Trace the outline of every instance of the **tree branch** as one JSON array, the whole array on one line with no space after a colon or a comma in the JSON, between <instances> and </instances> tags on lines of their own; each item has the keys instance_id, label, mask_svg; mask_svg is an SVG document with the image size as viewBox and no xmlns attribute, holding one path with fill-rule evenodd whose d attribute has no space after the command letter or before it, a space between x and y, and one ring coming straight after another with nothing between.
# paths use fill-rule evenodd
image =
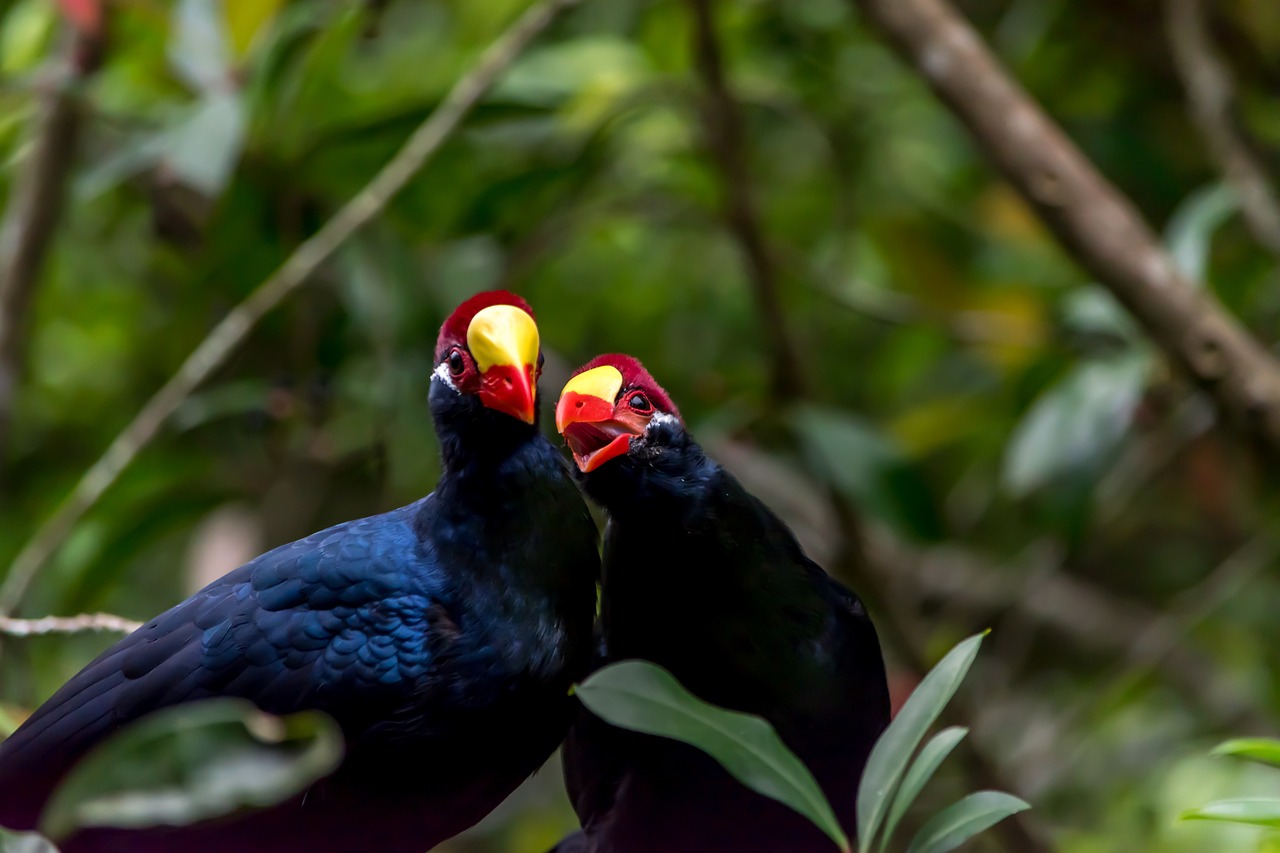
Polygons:
<instances>
[{"instance_id":1,"label":"tree branch","mask_svg":"<svg viewBox=\"0 0 1280 853\"><path fill-rule=\"evenodd\" d=\"M1280 200L1272 189L1270 177L1239 132L1234 114L1235 88L1228 66L1213 44L1207 30L1202 0L1167 0L1167 28L1174 64L1186 88L1191 115L1213 158L1237 194L1245 222L1255 239L1272 253L1280 257Z\"/></svg>"},{"instance_id":2,"label":"tree branch","mask_svg":"<svg viewBox=\"0 0 1280 853\"><path fill-rule=\"evenodd\" d=\"M60 59L47 86L35 125L31 150L16 175L11 200L0 228L0 467L2 471L14 401L23 371L28 312L63 205L66 181L74 160L82 118L80 87L101 66L103 50L101 31L73 28L66 55Z\"/></svg>"},{"instance_id":3,"label":"tree branch","mask_svg":"<svg viewBox=\"0 0 1280 853\"><path fill-rule=\"evenodd\" d=\"M47 617L28 619L0 616L0 634L15 637L24 637L85 632L86 631L107 631L129 634L141 627L143 623L130 620L113 614L103 613L94 613L65 617Z\"/></svg>"},{"instance_id":4,"label":"tree branch","mask_svg":"<svg viewBox=\"0 0 1280 853\"><path fill-rule=\"evenodd\" d=\"M943 0L852 0L866 18L886 32L903 56L919 69L933 89L969 129L988 157L1027 199L1074 258L1122 302L1170 358L1209 392L1231 419L1273 452L1280 452L1280 364L1242 328L1213 295L1189 280L1177 270L1131 202L1109 183L996 60L971 26Z\"/></svg>"},{"instance_id":5,"label":"tree branch","mask_svg":"<svg viewBox=\"0 0 1280 853\"><path fill-rule=\"evenodd\" d=\"M986 618L1003 613L1014 613L1080 646L1126 660L1132 672L1160 671L1166 681L1221 728L1266 731L1274 727L1274 720L1239 691L1212 659L1201 652L1187 637L1194 624L1192 618L1156 612L1053 568L1043 572L1031 567L999 572L987 569L981 557L951 548L914 552L881 533L867 536L870 565L886 580L893 579L925 599L940 599ZM1203 605L1209 592L1245 569L1256 571L1270 562L1276 554L1276 543L1268 537L1248 546L1225 564L1222 576L1215 570L1204 589L1197 588L1191 599Z\"/></svg>"},{"instance_id":6,"label":"tree branch","mask_svg":"<svg viewBox=\"0 0 1280 853\"><path fill-rule=\"evenodd\" d=\"M463 119L527 46L563 12L582 0L543 0L527 10L506 32L484 51L473 68L457 82L436 110L419 126L393 158L315 234L295 250L281 267L221 320L161 389L149 400L16 557L0 590L0 616L12 613L41 567L46 563L80 519L156 434L181 403L222 364L262 318L308 279L355 232L379 214L457 129Z\"/></svg>"},{"instance_id":7,"label":"tree branch","mask_svg":"<svg viewBox=\"0 0 1280 853\"><path fill-rule=\"evenodd\" d=\"M706 90L702 111L706 142L721 183L723 215L743 254L748 278L753 290L772 354L772 392L780 402L797 398L802 390L796 350L787 329L779 297L778 263L760 225L759 214L751 192L742 118L739 107L726 82L719 43L715 30L712 0L688 0L694 19L694 47L696 64Z\"/></svg>"}]
</instances>

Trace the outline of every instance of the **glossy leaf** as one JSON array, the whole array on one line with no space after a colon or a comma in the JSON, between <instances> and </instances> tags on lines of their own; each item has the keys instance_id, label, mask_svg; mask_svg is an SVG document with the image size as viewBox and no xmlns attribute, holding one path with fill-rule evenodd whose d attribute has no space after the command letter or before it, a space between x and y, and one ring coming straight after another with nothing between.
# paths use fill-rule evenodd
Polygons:
<instances>
[{"instance_id":1,"label":"glossy leaf","mask_svg":"<svg viewBox=\"0 0 1280 853\"><path fill-rule=\"evenodd\" d=\"M911 758L927 731L953 696L971 666L985 634L978 634L968 638L956 646L924 677L875 745L869 757L858 791L858 833L859 849L864 853L871 849L888 812L889 806Z\"/></svg>"},{"instance_id":2,"label":"glossy leaf","mask_svg":"<svg viewBox=\"0 0 1280 853\"><path fill-rule=\"evenodd\" d=\"M58 853L58 848L48 839L34 832L17 832L0 828L0 853Z\"/></svg>"},{"instance_id":3,"label":"glossy leaf","mask_svg":"<svg viewBox=\"0 0 1280 853\"><path fill-rule=\"evenodd\" d=\"M713 706L692 695L666 670L648 662L633 660L619 662L601 669L575 688L578 696L590 711L615 726L648 734L671 738L691 745L707 753L748 788L783 803L811 820L842 850L849 850L848 841L818 784L804 764L786 747L768 722L759 717Z\"/></svg>"},{"instance_id":4,"label":"glossy leaf","mask_svg":"<svg viewBox=\"0 0 1280 853\"><path fill-rule=\"evenodd\" d=\"M1135 409L1142 395L1153 361L1146 351L1133 351L1113 358L1085 362L1072 369L1065 377L1038 398L1014 430L1006 455L1002 474L1005 487L1015 495L1024 495L1067 473L1095 470L1113 449L1128 429Z\"/></svg>"},{"instance_id":5,"label":"glossy leaf","mask_svg":"<svg viewBox=\"0 0 1280 853\"><path fill-rule=\"evenodd\" d=\"M192 88L205 92L224 89L229 86L230 54L225 21L223 17L221 4L213 0L179 0L172 9L172 33L169 55L173 67Z\"/></svg>"},{"instance_id":6,"label":"glossy leaf","mask_svg":"<svg viewBox=\"0 0 1280 853\"><path fill-rule=\"evenodd\" d=\"M950 727L938 733L925 744L908 770L894 797L892 806L885 821L880 848L885 849L901 818L945 759L967 734L968 729L961 727Z\"/></svg>"},{"instance_id":7,"label":"glossy leaf","mask_svg":"<svg viewBox=\"0 0 1280 853\"><path fill-rule=\"evenodd\" d=\"M179 182L209 197L217 197L226 186L237 164L243 147L246 125L241 99L235 93L213 92L203 98L190 115L162 135L157 143L160 161Z\"/></svg>"},{"instance_id":8,"label":"glossy leaf","mask_svg":"<svg viewBox=\"0 0 1280 853\"><path fill-rule=\"evenodd\" d=\"M947 853L996 823L1012 815L1030 808L1026 802L1006 793L994 791L981 791L970 795L944 809L928 821L920 830L908 848L907 853Z\"/></svg>"},{"instance_id":9,"label":"glossy leaf","mask_svg":"<svg viewBox=\"0 0 1280 853\"><path fill-rule=\"evenodd\" d=\"M120 731L88 754L56 789L42 818L42 831L55 839L68 837L81 827L138 827L188 824L246 808L266 807L290 798L335 769L342 755L342 737L335 721L320 713L304 712L281 718L265 714L243 700L220 699L161 710Z\"/></svg>"},{"instance_id":10,"label":"glossy leaf","mask_svg":"<svg viewBox=\"0 0 1280 853\"><path fill-rule=\"evenodd\" d=\"M1214 233L1239 207L1234 191L1227 184L1215 184L1192 193L1178 208L1171 218L1165 237L1165 242L1178 268L1194 282L1200 283L1205 275L1211 239Z\"/></svg>"},{"instance_id":11,"label":"glossy leaf","mask_svg":"<svg viewBox=\"0 0 1280 853\"><path fill-rule=\"evenodd\" d=\"M1202 807L1184 812L1179 816L1179 820L1190 821L1197 820L1233 823L1267 827L1280 829L1280 799L1272 798L1240 798L1212 802Z\"/></svg>"},{"instance_id":12,"label":"glossy leaf","mask_svg":"<svg viewBox=\"0 0 1280 853\"><path fill-rule=\"evenodd\" d=\"M1227 756L1241 758L1269 765L1280 767L1280 739L1268 738L1241 738L1226 741L1215 748L1211 754L1217 756Z\"/></svg>"}]
</instances>

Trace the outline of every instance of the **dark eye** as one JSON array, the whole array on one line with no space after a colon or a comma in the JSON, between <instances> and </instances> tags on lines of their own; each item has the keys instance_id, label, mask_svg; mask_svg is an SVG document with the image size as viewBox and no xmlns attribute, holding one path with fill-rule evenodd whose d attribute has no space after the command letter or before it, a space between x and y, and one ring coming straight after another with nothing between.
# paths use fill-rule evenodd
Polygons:
<instances>
[{"instance_id":1,"label":"dark eye","mask_svg":"<svg viewBox=\"0 0 1280 853\"><path fill-rule=\"evenodd\" d=\"M450 353L447 360L450 373L454 376L460 376L465 370L465 362L459 350L455 348Z\"/></svg>"},{"instance_id":2,"label":"dark eye","mask_svg":"<svg viewBox=\"0 0 1280 853\"><path fill-rule=\"evenodd\" d=\"M628 402L631 408L640 412L648 412L652 410L652 406L647 396L640 392L637 392L630 397Z\"/></svg>"}]
</instances>

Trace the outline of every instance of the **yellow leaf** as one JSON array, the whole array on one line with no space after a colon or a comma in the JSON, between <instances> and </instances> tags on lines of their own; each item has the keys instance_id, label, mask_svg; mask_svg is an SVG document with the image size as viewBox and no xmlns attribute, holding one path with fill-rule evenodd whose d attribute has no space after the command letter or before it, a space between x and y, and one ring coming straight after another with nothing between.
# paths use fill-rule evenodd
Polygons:
<instances>
[{"instance_id":1,"label":"yellow leaf","mask_svg":"<svg viewBox=\"0 0 1280 853\"><path fill-rule=\"evenodd\" d=\"M888 426L889 433L909 457L919 458L962 438L988 414L989 404L975 397L945 397L928 401L909 409L895 418Z\"/></svg>"},{"instance_id":2,"label":"yellow leaf","mask_svg":"<svg viewBox=\"0 0 1280 853\"><path fill-rule=\"evenodd\" d=\"M235 58L240 59L247 55L256 37L267 29L277 13L283 5L283 0L226 0L224 4L227 26Z\"/></svg>"},{"instance_id":3,"label":"yellow leaf","mask_svg":"<svg viewBox=\"0 0 1280 853\"><path fill-rule=\"evenodd\" d=\"M1049 331L1045 303L1025 287L978 295L969 300L965 308L951 316L953 326L964 341L974 346L979 354L995 365L1008 369L1016 368L1026 363L1046 341Z\"/></svg>"},{"instance_id":4,"label":"yellow leaf","mask_svg":"<svg viewBox=\"0 0 1280 853\"><path fill-rule=\"evenodd\" d=\"M1021 196L1004 183L994 183L980 196L976 203L978 219L982 226L996 236L1016 242L1029 243L1045 243L1050 241L1046 231L1035 214Z\"/></svg>"}]
</instances>

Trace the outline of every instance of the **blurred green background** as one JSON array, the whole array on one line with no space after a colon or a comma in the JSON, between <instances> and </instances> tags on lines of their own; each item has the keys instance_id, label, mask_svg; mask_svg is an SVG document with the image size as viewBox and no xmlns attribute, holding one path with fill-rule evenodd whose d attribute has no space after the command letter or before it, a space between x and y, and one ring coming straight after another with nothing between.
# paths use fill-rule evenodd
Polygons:
<instances>
[{"instance_id":1,"label":"blurred green background","mask_svg":"<svg viewBox=\"0 0 1280 853\"><path fill-rule=\"evenodd\" d=\"M793 524L811 554L864 593L880 628L898 695L961 636L993 627L962 704L979 757L949 764L923 815L973 787L976 766L1034 805L1031 817L1064 852L1280 849L1257 830L1174 823L1178 812L1216 798L1280 789L1267 771L1203 756L1224 735L1275 733L1280 715L1280 595L1276 479L1163 360L1121 309L1055 244L961 128L844 0L725 0L716 21L728 82L741 107L748 182L777 265L781 315L762 315L740 247L722 215L723 180L705 139L689 6L677 0L588 0L543 35L392 205L255 330L76 527L22 602L22 616L108 611L143 620L259 552L332 523L401 505L431 490L439 468L425 400L436 328L457 301L480 289L510 287L533 302L548 355L542 395L553 397L573 366L604 350L635 353L672 393L698 438ZM214 326L371 177L526 3L521 0L178 0L121 0L107 4L104 61L77 94L82 123L63 210L27 312L20 384L0 420L0 571L148 398ZM969 0L959 5L1011 70L1163 235L1177 260L1269 344L1280 320L1278 260L1255 244L1192 122L1167 39L1162 5L1150 0ZM29 168L37 115L69 36L53 0L0 1L0 191L11 209L13 183ZM1212 3L1211 30L1236 79L1240 127L1262 162L1280 170L1280 4L1263 0ZM6 640L0 665L0 707L17 720L114 638L108 633ZM575 824L553 765L450 851L539 851ZM767 328L782 327L795 343L794 394L776 394Z\"/></svg>"}]
</instances>

